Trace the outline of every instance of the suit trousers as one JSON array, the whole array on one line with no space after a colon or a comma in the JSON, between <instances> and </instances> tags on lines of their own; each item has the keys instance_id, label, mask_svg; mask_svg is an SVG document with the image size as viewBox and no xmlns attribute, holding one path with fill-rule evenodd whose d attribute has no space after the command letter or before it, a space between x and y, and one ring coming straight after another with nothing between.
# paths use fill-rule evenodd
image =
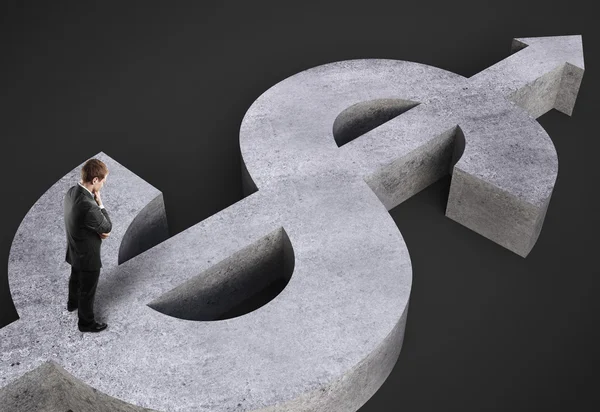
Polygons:
<instances>
[{"instance_id":1,"label":"suit trousers","mask_svg":"<svg viewBox=\"0 0 600 412\"><path fill-rule=\"evenodd\" d=\"M82 270L72 267L69 283L69 291L68 302L69 306L78 306L78 325L83 327L91 325L95 322L93 306L99 277L100 273L100 269L92 270Z\"/></svg>"}]
</instances>

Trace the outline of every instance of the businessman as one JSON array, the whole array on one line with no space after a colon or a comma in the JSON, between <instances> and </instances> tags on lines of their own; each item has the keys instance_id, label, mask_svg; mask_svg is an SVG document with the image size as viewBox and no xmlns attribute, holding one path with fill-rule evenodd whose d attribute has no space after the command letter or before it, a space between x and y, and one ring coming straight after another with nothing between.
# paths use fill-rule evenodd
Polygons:
<instances>
[{"instance_id":1,"label":"businessman","mask_svg":"<svg viewBox=\"0 0 600 412\"><path fill-rule=\"evenodd\" d=\"M96 290L102 264L100 254L102 240L108 237L112 228L112 222L101 200L100 191L103 187L109 174L107 166L101 161L97 159L90 159L83 166L81 170L81 181L68 190L64 199L64 218L67 241L66 261L72 266L68 287L68 297L67 308L70 312L78 308L78 327L81 332L99 332L107 328L107 324L96 321L93 308Z\"/></svg>"}]
</instances>

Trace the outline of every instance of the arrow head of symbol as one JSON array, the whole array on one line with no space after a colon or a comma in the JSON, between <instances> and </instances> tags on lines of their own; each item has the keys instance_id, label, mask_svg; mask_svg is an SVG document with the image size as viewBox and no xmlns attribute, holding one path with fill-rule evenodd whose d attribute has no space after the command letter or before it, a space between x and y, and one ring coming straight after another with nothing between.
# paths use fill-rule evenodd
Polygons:
<instances>
[{"instance_id":1,"label":"arrow head of symbol","mask_svg":"<svg viewBox=\"0 0 600 412\"><path fill-rule=\"evenodd\" d=\"M523 38L514 39L512 45L512 51L530 47L533 55L529 57L535 62L544 62L552 67L558 67L561 73L558 78L559 84L556 91L556 97L552 107L570 116L572 114L576 99L582 79L584 71L584 61L582 39L581 35L574 35L570 36L558 36ZM519 97L514 100L519 103ZM537 64L533 64L534 70ZM534 112L534 115L539 114Z\"/></svg>"},{"instance_id":2,"label":"arrow head of symbol","mask_svg":"<svg viewBox=\"0 0 600 412\"><path fill-rule=\"evenodd\" d=\"M553 36L543 37L515 38L512 43L511 50L513 53L527 47L532 47L545 54L547 58L557 61L568 63L584 71L584 60L582 39L582 35L572 35L570 36Z\"/></svg>"},{"instance_id":3,"label":"arrow head of symbol","mask_svg":"<svg viewBox=\"0 0 600 412\"><path fill-rule=\"evenodd\" d=\"M584 68L582 37L578 34L570 36L559 36L520 38L515 38L512 43L512 55L470 78L472 85L501 94L528 112L532 117L537 118L553 108L571 116L583 76Z\"/></svg>"}]
</instances>

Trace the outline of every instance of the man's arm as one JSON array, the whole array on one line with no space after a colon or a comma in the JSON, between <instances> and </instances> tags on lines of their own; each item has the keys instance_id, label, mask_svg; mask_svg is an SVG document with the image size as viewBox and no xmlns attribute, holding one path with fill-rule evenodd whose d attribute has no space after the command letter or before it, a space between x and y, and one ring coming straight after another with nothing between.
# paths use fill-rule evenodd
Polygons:
<instances>
[{"instance_id":1,"label":"man's arm","mask_svg":"<svg viewBox=\"0 0 600 412\"><path fill-rule=\"evenodd\" d=\"M85 216L84 221L84 226L89 229L99 234L104 233L109 233L112 229L112 223L108 214L105 208L91 206Z\"/></svg>"}]
</instances>

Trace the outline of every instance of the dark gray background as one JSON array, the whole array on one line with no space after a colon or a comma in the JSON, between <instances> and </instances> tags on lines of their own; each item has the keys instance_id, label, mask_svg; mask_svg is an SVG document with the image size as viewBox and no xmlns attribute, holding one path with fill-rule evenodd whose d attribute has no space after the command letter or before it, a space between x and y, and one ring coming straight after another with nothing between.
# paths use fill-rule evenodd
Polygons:
<instances>
[{"instance_id":1,"label":"dark gray background","mask_svg":"<svg viewBox=\"0 0 600 412\"><path fill-rule=\"evenodd\" d=\"M572 118L553 110L539 119L557 147L560 170L540 239L525 260L443 216L450 179L443 179L391 211L409 247L413 265L413 286L405 341L399 360L386 383L359 411L481 411L582 410L595 400L600 350L597 250L599 173L596 164L600 147L593 96L597 91L598 33L593 13L569 1L556 8L545 2L517 6L510 3L436 6L429 2L320 2L316 5L249 2L223 5L219 2L162 2L77 2L43 5L3 2L0 7L2 56L0 114L2 196L0 203L0 326L17 319L8 292L7 263L12 238L27 211L48 188L78 164L102 150L163 192L172 236L241 199L238 129L245 111L262 92L288 76L323 63L356 58L386 58L415 61L470 76L508 56L512 37L583 34L586 73ZM66 280L68 273L48 273Z\"/></svg>"}]
</instances>

